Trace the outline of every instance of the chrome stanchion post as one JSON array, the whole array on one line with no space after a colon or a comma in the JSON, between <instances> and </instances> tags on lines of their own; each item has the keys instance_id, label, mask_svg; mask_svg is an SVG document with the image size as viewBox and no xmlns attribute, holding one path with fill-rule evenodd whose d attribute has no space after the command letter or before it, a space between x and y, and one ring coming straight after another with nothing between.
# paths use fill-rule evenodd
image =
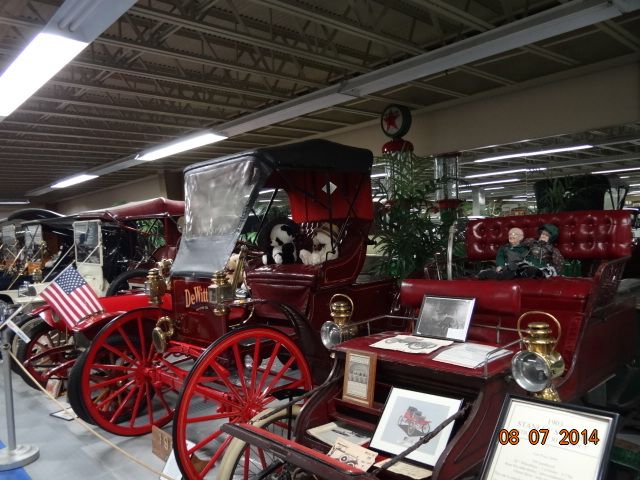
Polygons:
<instances>
[{"instance_id":1,"label":"chrome stanchion post","mask_svg":"<svg viewBox=\"0 0 640 480\"><path fill-rule=\"evenodd\" d=\"M16 445L14 412L11 371L10 363L11 359L10 352L10 346L8 332L8 327L5 325L1 332L1 337L2 363L4 382L7 431L8 435L8 445L4 448L0 450L0 471L11 470L28 464L38 459L39 455L39 448L29 445ZM4 323L6 311L3 308L0 314L0 327Z\"/></svg>"}]
</instances>

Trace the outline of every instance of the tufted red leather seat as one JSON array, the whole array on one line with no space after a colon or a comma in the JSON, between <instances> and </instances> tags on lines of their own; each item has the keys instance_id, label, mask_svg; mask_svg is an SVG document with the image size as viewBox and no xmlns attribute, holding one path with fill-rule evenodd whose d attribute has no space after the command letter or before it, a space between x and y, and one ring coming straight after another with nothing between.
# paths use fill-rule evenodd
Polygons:
<instances>
[{"instance_id":1,"label":"tufted red leather seat","mask_svg":"<svg viewBox=\"0 0 640 480\"><path fill-rule=\"evenodd\" d=\"M266 265L254 269L248 268L246 272L247 282L252 291L252 297L258 299L263 298L282 301L294 307L300 312L308 314L311 307L310 300L312 293L320 289L350 284L354 282L362 267L366 254L366 241L370 222L356 219L350 219L346 228L343 240L338 247L339 257L317 265L306 265L299 263L284 265ZM319 226L321 222L314 222L301 225L301 237L309 236L315 227ZM260 306L259 311L266 316L280 317L283 315L269 306ZM310 248L311 244L309 237L305 241L298 241L298 251L302 248Z\"/></svg>"},{"instance_id":2,"label":"tufted red leather seat","mask_svg":"<svg viewBox=\"0 0 640 480\"><path fill-rule=\"evenodd\" d=\"M629 215L626 211L617 210L613 211L584 211L534 215L484 218L469 221L466 233L467 256L471 260L494 260L499 247L507 242L508 229L519 226L524 232L525 237L538 238L538 228L547 223L555 224L559 229L559 235L555 245L566 258L584 260L607 260L624 257L630 255L631 232Z\"/></svg>"},{"instance_id":3,"label":"tufted red leather seat","mask_svg":"<svg viewBox=\"0 0 640 480\"><path fill-rule=\"evenodd\" d=\"M471 260L494 260L499 247L507 242L509 228L518 227L524 231L525 238L538 236L538 228L547 223L555 224L560 230L555 245L567 260L580 260L592 268L582 270L584 277L572 278L562 276L544 279L519 279L503 282L506 289L508 285L516 284L520 287L522 312L541 310L552 314L561 322L563 330L558 348L566 360L573 358L585 321L594 307L604 305L611 300L621 276L624 263L630 254L632 237L628 212L619 211L583 211L521 216L487 218L468 221L466 232L467 257ZM546 321L544 317L538 319L528 316L526 323L536 320ZM484 281L469 280L476 284Z\"/></svg>"}]
</instances>

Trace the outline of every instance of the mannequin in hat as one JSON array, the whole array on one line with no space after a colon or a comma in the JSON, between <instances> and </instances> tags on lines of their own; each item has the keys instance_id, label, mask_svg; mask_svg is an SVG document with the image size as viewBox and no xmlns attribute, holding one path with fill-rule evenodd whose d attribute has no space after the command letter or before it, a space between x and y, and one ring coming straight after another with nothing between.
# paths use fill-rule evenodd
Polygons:
<instances>
[{"instance_id":1,"label":"mannequin in hat","mask_svg":"<svg viewBox=\"0 0 640 480\"><path fill-rule=\"evenodd\" d=\"M508 235L508 243L501 246L498 250L496 258L496 268L483 270L478 273L478 279L511 279L516 277L519 264L525 259L529 252L529 248L521 244L524 237L524 233L522 229L515 227L509 230Z\"/></svg>"},{"instance_id":2,"label":"mannequin in hat","mask_svg":"<svg viewBox=\"0 0 640 480\"><path fill-rule=\"evenodd\" d=\"M530 250L524 259L530 267L519 271L519 275L526 278L547 277L560 275L564 264L564 258L560 252L553 244L557 238L559 230L554 224L545 224L537 230L539 234L538 239L530 238L523 240L522 244Z\"/></svg>"}]
</instances>

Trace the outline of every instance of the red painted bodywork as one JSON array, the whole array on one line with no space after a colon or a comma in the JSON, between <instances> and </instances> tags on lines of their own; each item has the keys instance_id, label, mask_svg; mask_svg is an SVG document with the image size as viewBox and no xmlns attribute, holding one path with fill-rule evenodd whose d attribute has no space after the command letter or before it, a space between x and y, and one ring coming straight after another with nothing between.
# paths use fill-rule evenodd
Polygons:
<instances>
[{"instance_id":1,"label":"red painted bodywork","mask_svg":"<svg viewBox=\"0 0 640 480\"><path fill-rule=\"evenodd\" d=\"M589 211L519 217L493 218L470 221L467 228L467 247L471 258L478 260L494 260L496 247L506 243L508 229L516 226L523 228L526 236L536 236L538 225L555 222L561 232L558 246L567 258L577 258L589 262L582 278L519 279L512 281L479 281L471 278L446 281L418 279L405 280L401 286L400 303L417 315L424 295L474 297L476 301L467 340L497 346L519 339L515 329L523 312L548 311L559 320L560 329L545 315L528 315L520 328L526 328L530 321L545 321L551 325L554 335L561 337L556 347L566 363L565 373L554 382L562 401L575 401L607 379L633 358L636 349L637 327L634 298L616 295L615 291L630 249L631 237L628 216L625 212ZM349 340L335 347L339 361L343 363L347 351L362 351L377 354L376 381L372 408L342 401L342 376L345 364L340 363L334 375L338 381L313 395L298 418L293 442L288 443L287 461L313 472L331 472L331 479L352 479L357 477L342 467L337 467L320 453L309 454L309 447L325 453L327 447L306 432L310 428L338 419L373 432L382 413L386 397L392 386L461 399L470 407L463 418L457 421L447 447L433 467L433 479L454 480L477 474L490 445L504 399L507 394L527 395L510 377L510 355L490 362L487 368L470 369L433 360L438 351L424 355L418 355L374 348L369 345L394 334L386 332ZM278 440L267 436L264 441L245 425L233 428L233 435L273 451ZM514 353L522 347L517 343L508 348ZM394 478L385 472L378 478Z\"/></svg>"},{"instance_id":2,"label":"red painted bodywork","mask_svg":"<svg viewBox=\"0 0 640 480\"><path fill-rule=\"evenodd\" d=\"M71 329L73 332L84 332L90 329L95 331L95 327L104 325L109 320L122 313L135 309L149 306L149 298L145 293L128 293L107 297L100 297L98 300L103 308L103 312L86 317ZM67 328L65 324L47 304L31 312L38 315L50 326L54 328ZM172 298L170 294L164 294L162 300L162 306L171 310Z\"/></svg>"}]
</instances>

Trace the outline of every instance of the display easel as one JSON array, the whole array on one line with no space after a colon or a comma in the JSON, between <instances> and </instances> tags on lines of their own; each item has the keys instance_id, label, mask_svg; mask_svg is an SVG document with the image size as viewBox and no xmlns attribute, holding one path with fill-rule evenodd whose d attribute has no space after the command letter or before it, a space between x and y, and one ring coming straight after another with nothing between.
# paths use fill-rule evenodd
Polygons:
<instances>
[{"instance_id":1,"label":"display easel","mask_svg":"<svg viewBox=\"0 0 640 480\"><path fill-rule=\"evenodd\" d=\"M0 308L0 324L2 357L3 359L2 365L4 381L6 412L5 416L7 423L8 445L4 448L0 450L0 471L10 470L18 468L31 463L39 458L39 449L31 445L16 445L15 426L12 385L10 345L9 341L8 324L11 320L21 312L24 307L19 308L6 319L7 310L4 306Z\"/></svg>"}]
</instances>

